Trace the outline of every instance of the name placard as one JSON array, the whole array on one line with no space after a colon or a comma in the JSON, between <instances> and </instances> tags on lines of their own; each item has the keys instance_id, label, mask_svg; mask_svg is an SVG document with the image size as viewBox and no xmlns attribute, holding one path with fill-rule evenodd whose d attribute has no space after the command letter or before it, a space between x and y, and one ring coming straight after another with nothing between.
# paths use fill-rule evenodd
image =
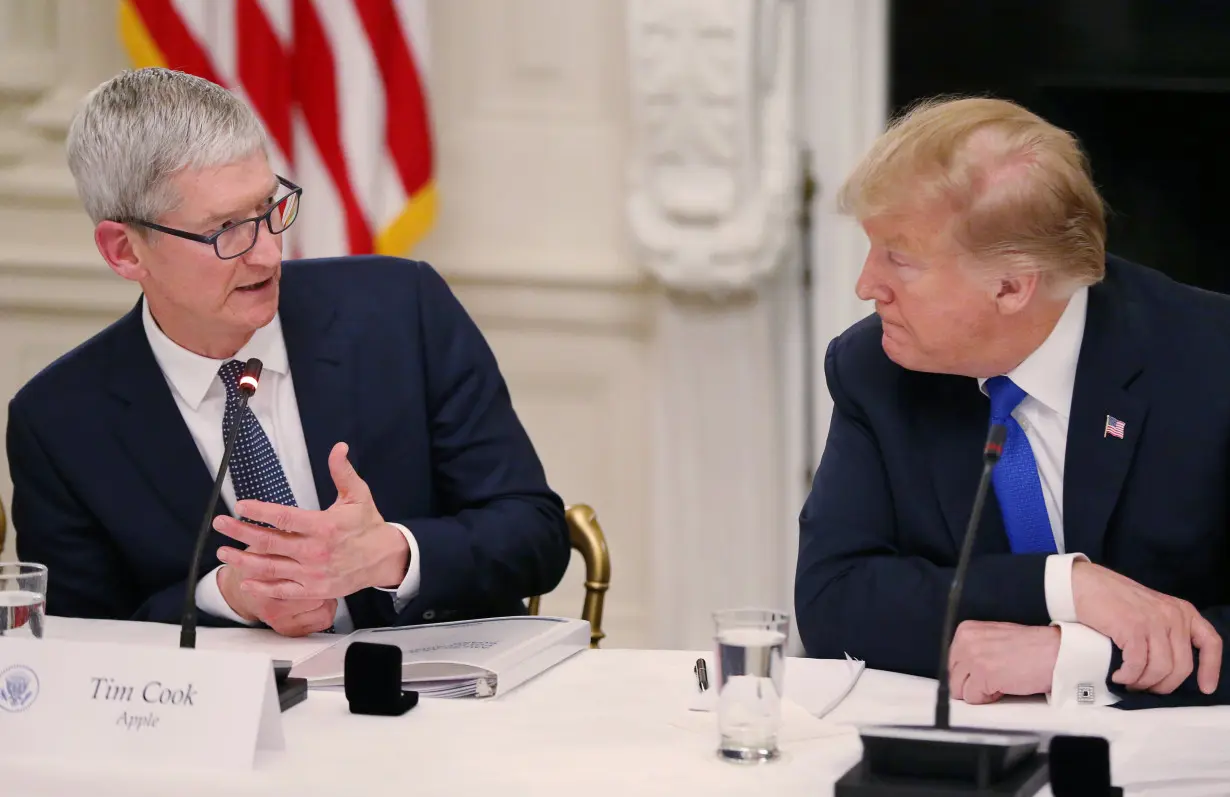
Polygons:
<instances>
[{"instance_id":1,"label":"name placard","mask_svg":"<svg viewBox=\"0 0 1230 797\"><path fill-rule=\"evenodd\" d=\"M98 758L113 766L129 758L135 763L215 768L252 768L256 749L281 749L285 745L271 659L263 654L151 646L0 637L0 758Z\"/></svg>"}]
</instances>

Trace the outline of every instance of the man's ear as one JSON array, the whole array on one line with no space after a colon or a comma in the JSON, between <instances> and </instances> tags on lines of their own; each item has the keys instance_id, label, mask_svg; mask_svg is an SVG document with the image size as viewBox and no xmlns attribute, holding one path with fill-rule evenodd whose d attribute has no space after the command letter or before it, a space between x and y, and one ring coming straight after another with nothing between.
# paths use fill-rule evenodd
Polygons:
<instances>
[{"instance_id":1,"label":"man's ear","mask_svg":"<svg viewBox=\"0 0 1230 797\"><path fill-rule=\"evenodd\" d=\"M1029 304L1033 296L1040 286L1040 276L1035 272L1020 273L1003 276L999 280L996 299L1001 315L1011 315L1021 311Z\"/></svg>"},{"instance_id":2,"label":"man's ear","mask_svg":"<svg viewBox=\"0 0 1230 797\"><path fill-rule=\"evenodd\" d=\"M144 279L148 273L140 261L140 257L132 240L137 234L124 224L108 220L97 223L94 236L97 248L112 270L120 276L127 280L138 282Z\"/></svg>"}]
</instances>

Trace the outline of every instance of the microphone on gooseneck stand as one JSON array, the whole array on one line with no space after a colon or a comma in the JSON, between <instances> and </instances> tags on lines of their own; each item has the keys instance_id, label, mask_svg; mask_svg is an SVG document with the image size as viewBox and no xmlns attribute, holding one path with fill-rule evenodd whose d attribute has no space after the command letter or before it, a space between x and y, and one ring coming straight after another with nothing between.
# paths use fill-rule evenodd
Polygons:
<instances>
[{"instance_id":1,"label":"microphone on gooseneck stand","mask_svg":"<svg viewBox=\"0 0 1230 797\"><path fill-rule=\"evenodd\" d=\"M181 623L180 648L194 648L196 640L197 616L195 593L201 561L212 523L216 507L249 399L256 391L263 366L260 360L253 358L248 360L238 381L239 407L226 440L224 450L209 499L199 528L186 586Z\"/></svg>"},{"instance_id":2,"label":"microphone on gooseneck stand","mask_svg":"<svg viewBox=\"0 0 1230 797\"><path fill-rule=\"evenodd\" d=\"M201 563L221 490L250 398L257 390L263 366L259 359L251 358L246 362L238 380L239 406L225 442L224 450L209 499L198 532L186 582L181 624L180 648L196 648L197 613L195 594ZM304 679L287 677L291 666L286 662L274 661L274 667L280 705L284 711L307 697L307 685Z\"/></svg>"},{"instance_id":3,"label":"microphone on gooseneck stand","mask_svg":"<svg viewBox=\"0 0 1230 797\"><path fill-rule=\"evenodd\" d=\"M1035 794L1049 780L1048 759L1041 734L1027 731L950 727L948 658L964 583L993 470L1000 457L1006 436L1006 427L992 424L983 450L983 469L950 588L941 641L934 726L884 725L859 729L864 750L862 759L835 783L836 797L909 797L922 794L931 797L975 797L996 795L1019 797Z\"/></svg>"},{"instance_id":4,"label":"microphone on gooseneck stand","mask_svg":"<svg viewBox=\"0 0 1230 797\"><path fill-rule=\"evenodd\" d=\"M993 424L990 429L983 453L983 468L952 581L950 588L941 640L939 663L937 674L938 684L935 714L935 727L939 729L949 729L950 693L949 658L950 643L955 633L956 617L977 531L979 526L994 467L1001 457L1007 432L1005 425Z\"/></svg>"}]
</instances>

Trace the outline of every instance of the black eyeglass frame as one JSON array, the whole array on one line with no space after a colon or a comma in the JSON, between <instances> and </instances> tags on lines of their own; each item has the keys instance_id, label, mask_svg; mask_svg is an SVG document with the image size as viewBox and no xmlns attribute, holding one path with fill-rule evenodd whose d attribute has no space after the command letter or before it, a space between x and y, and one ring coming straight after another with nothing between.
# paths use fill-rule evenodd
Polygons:
<instances>
[{"instance_id":1,"label":"black eyeglass frame","mask_svg":"<svg viewBox=\"0 0 1230 797\"><path fill-rule=\"evenodd\" d=\"M218 259L227 260L241 257L254 247L259 237L259 231L262 220L271 234L279 235L291 226L297 218L298 212L297 206L302 194L303 189L280 175L275 175L279 183L290 192L274 202L267 211L257 216L242 220L228 227L222 228L210 235L204 235L174 228L138 219L115 219L118 223L133 224L188 240L212 246ZM223 234L249 222L256 222L256 231L249 246L239 253L223 257L216 242ZM296 199L296 213L289 224L275 232L272 227L272 213L292 197Z\"/></svg>"}]
</instances>

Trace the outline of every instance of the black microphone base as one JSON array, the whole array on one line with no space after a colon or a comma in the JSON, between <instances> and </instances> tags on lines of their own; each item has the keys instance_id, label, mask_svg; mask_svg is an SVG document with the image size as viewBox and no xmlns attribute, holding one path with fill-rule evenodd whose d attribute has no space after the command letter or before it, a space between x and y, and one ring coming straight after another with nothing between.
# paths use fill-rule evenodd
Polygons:
<instances>
[{"instance_id":1,"label":"black microphone base","mask_svg":"<svg viewBox=\"0 0 1230 797\"><path fill-rule=\"evenodd\" d=\"M940 729L928 726L881 726L862 729L860 733L864 748L864 757L837 782L834 793L839 797L950 797L980 795L1007 795L1023 797L1034 794L1049 781L1048 758L1040 749L1041 737L1031 732L968 728Z\"/></svg>"},{"instance_id":2,"label":"black microphone base","mask_svg":"<svg viewBox=\"0 0 1230 797\"><path fill-rule=\"evenodd\" d=\"M835 797L1032 797L1049 781L1047 758L1045 754L1038 753L1000 780L981 787L974 783L882 775L870 772L866 761L861 761L838 780L835 786Z\"/></svg>"}]
</instances>

